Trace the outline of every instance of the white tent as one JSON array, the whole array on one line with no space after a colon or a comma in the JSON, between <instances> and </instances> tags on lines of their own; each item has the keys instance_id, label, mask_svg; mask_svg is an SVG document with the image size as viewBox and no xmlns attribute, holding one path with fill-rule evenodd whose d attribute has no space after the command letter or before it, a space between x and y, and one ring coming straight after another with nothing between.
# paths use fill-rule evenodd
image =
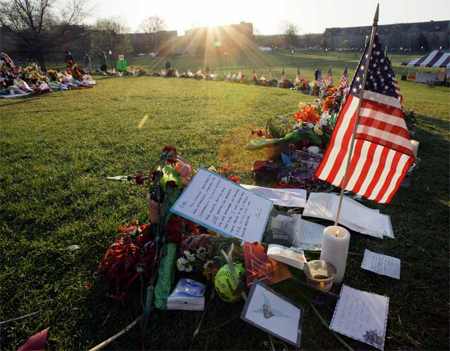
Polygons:
<instances>
[{"instance_id":1,"label":"white tent","mask_svg":"<svg viewBox=\"0 0 450 351\"><path fill-rule=\"evenodd\" d=\"M409 62L402 63L403 66L411 67L428 68L432 69L435 68L445 68L445 72L438 73L434 72L424 72L421 70L417 73L415 81L420 83L439 82L445 81L446 77L448 80L450 77L450 53L442 52L444 51L435 50L434 51L422 57L413 60Z\"/></svg>"},{"instance_id":2,"label":"white tent","mask_svg":"<svg viewBox=\"0 0 450 351\"><path fill-rule=\"evenodd\" d=\"M272 51L272 48L268 47L266 47L260 46L259 49L261 51Z\"/></svg>"},{"instance_id":3,"label":"white tent","mask_svg":"<svg viewBox=\"0 0 450 351\"><path fill-rule=\"evenodd\" d=\"M402 63L403 66L413 67L413 66L417 67L440 68L445 68L450 69L450 53L446 53L438 50L434 50L434 51L420 58L415 59L409 62Z\"/></svg>"}]
</instances>

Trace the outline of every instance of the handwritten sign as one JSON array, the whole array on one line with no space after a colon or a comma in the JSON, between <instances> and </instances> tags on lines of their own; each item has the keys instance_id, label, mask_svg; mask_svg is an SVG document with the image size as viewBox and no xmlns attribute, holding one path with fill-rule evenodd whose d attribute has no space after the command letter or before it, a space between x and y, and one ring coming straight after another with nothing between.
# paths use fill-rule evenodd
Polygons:
<instances>
[{"instance_id":1,"label":"handwritten sign","mask_svg":"<svg viewBox=\"0 0 450 351\"><path fill-rule=\"evenodd\" d=\"M171 209L171 212L186 218L218 233L227 236L233 236L248 242L260 241L264 232L273 205L272 201L252 193L233 182L201 167L197 173Z\"/></svg>"},{"instance_id":2,"label":"handwritten sign","mask_svg":"<svg viewBox=\"0 0 450 351\"><path fill-rule=\"evenodd\" d=\"M389 298L379 295L359 290L343 285L341 291L339 299L334 312L330 326L330 329L347 336L373 346L383 351L385 341L389 302Z\"/></svg>"},{"instance_id":3,"label":"handwritten sign","mask_svg":"<svg viewBox=\"0 0 450 351\"><path fill-rule=\"evenodd\" d=\"M374 272L378 274L388 276L396 279L400 279L401 260L397 258L393 257L372 252L366 249L365 250L364 256L361 268Z\"/></svg>"}]
</instances>

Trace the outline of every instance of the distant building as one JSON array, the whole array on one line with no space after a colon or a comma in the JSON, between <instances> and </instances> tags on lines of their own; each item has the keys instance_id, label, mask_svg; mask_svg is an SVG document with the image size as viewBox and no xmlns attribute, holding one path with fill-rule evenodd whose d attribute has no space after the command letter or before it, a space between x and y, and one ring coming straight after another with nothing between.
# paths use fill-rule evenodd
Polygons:
<instances>
[{"instance_id":1,"label":"distant building","mask_svg":"<svg viewBox=\"0 0 450 351\"><path fill-rule=\"evenodd\" d=\"M177 31L159 31L154 33L136 33L128 34L129 36L131 45L135 54L140 53L144 53L149 54L150 52L169 53L172 51L172 43L177 37Z\"/></svg>"},{"instance_id":2,"label":"distant building","mask_svg":"<svg viewBox=\"0 0 450 351\"><path fill-rule=\"evenodd\" d=\"M377 32L382 40L383 44L391 48L409 48L415 50L421 50L423 45L429 48L424 47L423 50L438 49L441 47L444 49L449 49L450 31L450 21L430 21L428 22L391 24L379 26ZM328 40L328 47L339 48L344 40L348 40L348 46L360 48L364 46L366 36L371 34L371 26L366 26L362 27L334 28L327 28L323 34Z\"/></svg>"}]
</instances>

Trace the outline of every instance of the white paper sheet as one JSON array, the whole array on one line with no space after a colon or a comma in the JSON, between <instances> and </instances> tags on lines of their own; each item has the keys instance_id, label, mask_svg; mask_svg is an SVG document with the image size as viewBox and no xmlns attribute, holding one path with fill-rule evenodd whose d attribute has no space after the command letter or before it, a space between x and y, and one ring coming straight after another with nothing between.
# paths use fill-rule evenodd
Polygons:
<instances>
[{"instance_id":1,"label":"white paper sheet","mask_svg":"<svg viewBox=\"0 0 450 351\"><path fill-rule=\"evenodd\" d=\"M304 255L303 251L285 247L280 245L270 244L268 248L267 254L269 257L301 270L303 270L304 264L306 263L306 259Z\"/></svg>"},{"instance_id":2,"label":"white paper sheet","mask_svg":"<svg viewBox=\"0 0 450 351\"><path fill-rule=\"evenodd\" d=\"M247 185L242 184L242 188L243 187L247 189L253 193L261 196L273 201L274 205L282 206L287 207L305 207L306 201L307 193L305 189L277 189Z\"/></svg>"},{"instance_id":3,"label":"white paper sheet","mask_svg":"<svg viewBox=\"0 0 450 351\"><path fill-rule=\"evenodd\" d=\"M357 232L379 238L387 237L394 238L390 217L381 213L377 210L368 208L354 200L344 196L340 216L339 223ZM339 198L337 195L328 193L311 193L304 210L303 216L327 219L334 221L337 213Z\"/></svg>"},{"instance_id":4,"label":"white paper sheet","mask_svg":"<svg viewBox=\"0 0 450 351\"><path fill-rule=\"evenodd\" d=\"M248 242L253 242L260 241L264 232L273 205L272 201L252 193L233 182L201 167L171 209L172 212L195 222L220 234L233 236Z\"/></svg>"},{"instance_id":5,"label":"white paper sheet","mask_svg":"<svg viewBox=\"0 0 450 351\"><path fill-rule=\"evenodd\" d=\"M331 329L339 333L373 346L384 351L389 302L389 298L379 295L359 290L343 285L341 290L340 297L336 306L330 326Z\"/></svg>"},{"instance_id":6,"label":"white paper sheet","mask_svg":"<svg viewBox=\"0 0 450 351\"><path fill-rule=\"evenodd\" d=\"M364 256L361 268L374 272L378 274L388 276L396 279L400 279L401 260L397 258L381 254L375 253L365 249Z\"/></svg>"}]
</instances>

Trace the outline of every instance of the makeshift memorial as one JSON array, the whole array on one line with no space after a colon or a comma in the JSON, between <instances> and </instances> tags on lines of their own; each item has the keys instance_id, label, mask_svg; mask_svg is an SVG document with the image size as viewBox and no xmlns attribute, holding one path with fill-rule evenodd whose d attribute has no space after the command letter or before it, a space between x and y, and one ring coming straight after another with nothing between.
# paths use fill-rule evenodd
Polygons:
<instances>
[{"instance_id":1,"label":"makeshift memorial","mask_svg":"<svg viewBox=\"0 0 450 351\"><path fill-rule=\"evenodd\" d=\"M304 309L296 305L257 280L256 280L251 289L249 297L247 300L241 315L243 320L292 345L300 348L302 330L301 332L304 313Z\"/></svg>"},{"instance_id":2,"label":"makeshift memorial","mask_svg":"<svg viewBox=\"0 0 450 351\"><path fill-rule=\"evenodd\" d=\"M254 194L231 181L201 167L189 184L187 188L176 201L170 211L178 215L182 216L218 233L224 235L230 235L251 242L260 241L266 226L273 205L271 201Z\"/></svg>"},{"instance_id":3,"label":"makeshift memorial","mask_svg":"<svg viewBox=\"0 0 450 351\"><path fill-rule=\"evenodd\" d=\"M320 259L329 263L333 264L336 269L335 283L340 284L344 278L346 267L348 251L350 240L350 234L345 228L337 226L331 226L324 229L323 236L322 250L321 252Z\"/></svg>"},{"instance_id":4,"label":"makeshift memorial","mask_svg":"<svg viewBox=\"0 0 450 351\"><path fill-rule=\"evenodd\" d=\"M330 291L334 281L337 272L336 268L332 263L321 260L313 260L315 261L310 261L305 264L304 270L308 284L321 291L326 292Z\"/></svg>"},{"instance_id":5,"label":"makeshift memorial","mask_svg":"<svg viewBox=\"0 0 450 351\"><path fill-rule=\"evenodd\" d=\"M25 96L29 94L41 94L56 91L74 89L90 88L97 84L89 74L79 69L76 64L71 65L66 71L61 72L53 70L49 70L44 73L37 64L31 64L26 67L19 66L19 67L4 65L0 68L0 93L2 98L7 98L21 96Z\"/></svg>"},{"instance_id":6,"label":"makeshift memorial","mask_svg":"<svg viewBox=\"0 0 450 351\"><path fill-rule=\"evenodd\" d=\"M363 261L360 267L378 274L388 276L396 279L400 279L400 271L401 263L400 259L393 257L372 252L366 249L365 249Z\"/></svg>"},{"instance_id":7,"label":"makeshift memorial","mask_svg":"<svg viewBox=\"0 0 450 351\"><path fill-rule=\"evenodd\" d=\"M344 335L375 347L376 349L384 350L389 303L389 298L387 297L355 289L343 284L338 302L335 308L331 323L330 324L330 329Z\"/></svg>"},{"instance_id":8,"label":"makeshift memorial","mask_svg":"<svg viewBox=\"0 0 450 351\"><path fill-rule=\"evenodd\" d=\"M215 288L219 296L223 301L228 302L235 302L241 298L240 290L243 288L237 285L228 263L220 268L216 275L214 280ZM239 280L243 279L245 276L245 271L244 266L240 263L234 263L233 266Z\"/></svg>"}]
</instances>

